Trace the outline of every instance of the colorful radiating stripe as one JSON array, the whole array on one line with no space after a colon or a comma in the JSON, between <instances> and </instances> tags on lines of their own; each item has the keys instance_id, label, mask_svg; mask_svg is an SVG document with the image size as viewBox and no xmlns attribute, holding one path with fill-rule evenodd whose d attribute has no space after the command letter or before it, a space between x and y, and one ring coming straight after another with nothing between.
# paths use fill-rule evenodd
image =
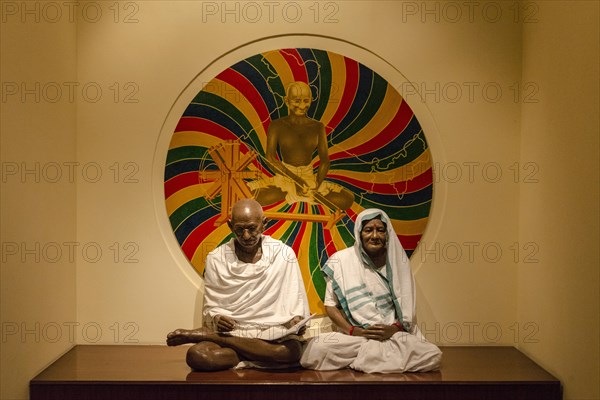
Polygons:
<instances>
[{"instance_id":1,"label":"colorful radiating stripe","mask_svg":"<svg viewBox=\"0 0 600 400\"><path fill-rule=\"evenodd\" d=\"M270 122L288 114L284 99L286 86L295 81L306 82L311 88L313 100L307 116L322 122L326 127L331 165L326 179L354 193L355 203L333 229L327 229L320 223L273 220L267 224L266 233L284 241L298 254L312 312L323 312L322 300L326 286L320 268L334 252L354 244L353 228L356 215L366 208L376 207L385 210L392 219L397 234L409 256L414 251L427 225L433 194L432 160L424 132L410 107L388 82L368 67L350 58L324 50L304 48L268 51L245 59L223 71L205 85L184 111L173 134L167 157L164 179L165 203L173 231L184 253L199 274L203 273L206 254L232 236L225 223L217 228L214 224L221 212L221 199L219 195L212 199L205 197L206 190L214 184L214 179L202 178L218 171L218 167L207 152L210 148L227 140L241 141L240 152L245 153L251 150L259 155L249 168L271 177L272 172L265 162L266 136ZM265 211L314 215L329 214L323 205L281 202L265 208ZM315 173L319 163L316 152L313 161Z\"/></svg>"}]
</instances>

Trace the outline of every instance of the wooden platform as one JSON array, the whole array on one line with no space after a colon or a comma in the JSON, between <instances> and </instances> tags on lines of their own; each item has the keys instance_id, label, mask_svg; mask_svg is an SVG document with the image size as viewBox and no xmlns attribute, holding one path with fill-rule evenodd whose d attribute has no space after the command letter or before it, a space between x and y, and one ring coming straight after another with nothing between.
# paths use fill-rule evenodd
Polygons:
<instances>
[{"instance_id":1,"label":"wooden platform","mask_svg":"<svg viewBox=\"0 0 600 400\"><path fill-rule=\"evenodd\" d=\"M262 400L335 400L363 400L367 399L386 400L432 399L457 400L559 400L563 398L560 382L513 347L442 347L443 359L441 371L431 373L381 374L366 374L347 369L339 371L320 372L304 370L267 371L247 369L207 373L192 372L184 361L187 347L145 346L115 346L88 345L75 347L37 376L30 383L30 400L138 399L149 400L159 399Z\"/></svg>"}]
</instances>

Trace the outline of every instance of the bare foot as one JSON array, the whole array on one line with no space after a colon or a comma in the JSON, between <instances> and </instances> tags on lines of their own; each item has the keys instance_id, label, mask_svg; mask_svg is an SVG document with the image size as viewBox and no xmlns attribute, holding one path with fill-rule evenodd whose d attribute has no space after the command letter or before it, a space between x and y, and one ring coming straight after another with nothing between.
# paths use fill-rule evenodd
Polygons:
<instances>
[{"instance_id":1,"label":"bare foot","mask_svg":"<svg viewBox=\"0 0 600 400\"><path fill-rule=\"evenodd\" d=\"M189 330L185 329L178 329L174 331L169 333L166 341L168 346L176 346L188 343L197 343L201 342L203 338L211 332L204 328L200 328L198 329Z\"/></svg>"}]
</instances>

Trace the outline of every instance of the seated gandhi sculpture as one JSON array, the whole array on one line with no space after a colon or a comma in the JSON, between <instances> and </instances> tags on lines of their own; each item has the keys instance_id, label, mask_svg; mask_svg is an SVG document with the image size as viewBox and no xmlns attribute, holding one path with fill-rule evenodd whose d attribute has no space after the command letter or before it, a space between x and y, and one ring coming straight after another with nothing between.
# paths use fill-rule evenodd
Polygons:
<instances>
[{"instance_id":1,"label":"seated gandhi sculpture","mask_svg":"<svg viewBox=\"0 0 600 400\"><path fill-rule=\"evenodd\" d=\"M354 201L353 193L337 184L324 180L329 170L330 163L328 151L327 139L324 124L307 116L307 112L311 104L312 100L310 87L306 83L297 81L292 83L288 86L284 100L289 110L289 115L272 121L269 126L267 136L266 158L274 169L275 176L261 179L248 183L257 201L263 205L269 205L285 199L289 203L304 201L314 203L315 196L325 198L327 202L341 210L351 207ZM316 149L319 159L319 165L316 176L313 172L313 154ZM278 148L281 159L277 158Z\"/></svg>"},{"instance_id":2,"label":"seated gandhi sculpture","mask_svg":"<svg viewBox=\"0 0 600 400\"><path fill-rule=\"evenodd\" d=\"M290 328L309 314L308 302L297 259L292 249L280 241L263 234L265 220L260 204L253 199L243 199L234 204L231 218L228 224L235 237L208 254L204 274L205 287L203 315L206 327L190 330L178 329L168 334L167 345L173 346L194 342L187 352L186 361L192 369L200 371L214 371L238 367L259 366L267 367L297 364L302 353L302 338L305 328L300 329L298 335L292 334L276 340L265 340L257 338L264 331L272 327Z\"/></svg>"},{"instance_id":3,"label":"seated gandhi sculpture","mask_svg":"<svg viewBox=\"0 0 600 400\"><path fill-rule=\"evenodd\" d=\"M442 354L438 347L427 341L416 325L414 281L407 256L393 229L391 221L384 211L376 209L366 209L358 215L354 230L356 240L354 246L340 251L331 256L323 268L327 283L324 304L328 315L338 331L314 338L309 341L301 359L302 367L317 370L334 370L348 367L363 372L395 373L439 370Z\"/></svg>"}]
</instances>

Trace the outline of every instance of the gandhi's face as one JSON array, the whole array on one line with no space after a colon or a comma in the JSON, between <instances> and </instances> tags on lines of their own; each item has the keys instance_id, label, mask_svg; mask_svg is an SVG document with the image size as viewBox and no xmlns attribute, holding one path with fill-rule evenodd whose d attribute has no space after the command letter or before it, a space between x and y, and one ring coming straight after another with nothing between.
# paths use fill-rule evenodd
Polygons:
<instances>
[{"instance_id":1,"label":"gandhi's face","mask_svg":"<svg viewBox=\"0 0 600 400\"><path fill-rule=\"evenodd\" d=\"M311 104L311 93L309 88L302 86L295 86L290 89L289 95L286 98L286 103L289 109L290 115L301 116L305 116Z\"/></svg>"},{"instance_id":2,"label":"gandhi's face","mask_svg":"<svg viewBox=\"0 0 600 400\"><path fill-rule=\"evenodd\" d=\"M240 210L235 210L230 221L228 223L231 230L235 235L237 241L240 246L248 250L255 248L259 244L264 227L264 219L261 212L251 207L245 207Z\"/></svg>"},{"instance_id":3,"label":"gandhi's face","mask_svg":"<svg viewBox=\"0 0 600 400\"><path fill-rule=\"evenodd\" d=\"M363 248L367 254L372 257L380 254L386 250L387 229L383 222L380 219L376 218L367 222L363 227L360 234L360 237Z\"/></svg>"}]
</instances>

